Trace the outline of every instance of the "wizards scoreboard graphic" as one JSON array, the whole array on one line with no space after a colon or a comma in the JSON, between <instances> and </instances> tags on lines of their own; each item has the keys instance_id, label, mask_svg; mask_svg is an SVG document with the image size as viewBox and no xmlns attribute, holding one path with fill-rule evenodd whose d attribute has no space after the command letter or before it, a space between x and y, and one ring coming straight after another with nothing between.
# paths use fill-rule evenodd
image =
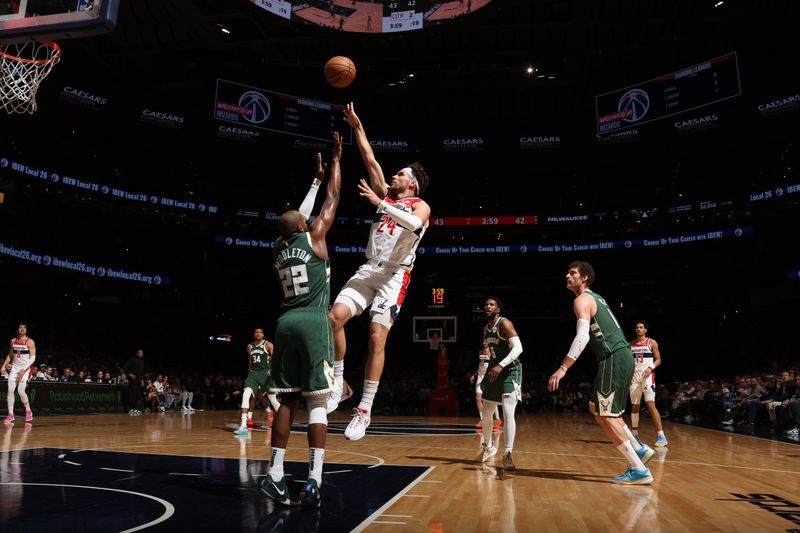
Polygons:
<instances>
[{"instance_id":1,"label":"wizards scoreboard graphic","mask_svg":"<svg viewBox=\"0 0 800 533\"><path fill-rule=\"evenodd\" d=\"M706 106L741 95L741 86L736 51L719 57L651 80L596 96L596 119L598 136L606 135Z\"/></svg>"}]
</instances>

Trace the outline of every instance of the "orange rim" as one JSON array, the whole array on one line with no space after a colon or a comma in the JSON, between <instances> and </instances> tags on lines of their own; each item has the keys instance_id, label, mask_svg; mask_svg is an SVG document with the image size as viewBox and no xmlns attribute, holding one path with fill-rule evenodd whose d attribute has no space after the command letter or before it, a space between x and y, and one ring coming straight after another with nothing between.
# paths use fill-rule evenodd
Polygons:
<instances>
[{"instance_id":1,"label":"orange rim","mask_svg":"<svg viewBox=\"0 0 800 533\"><path fill-rule=\"evenodd\" d=\"M38 42L52 49L54 53L49 59L28 59L8 54L2 51L2 45L0 45L0 56L23 63L36 64L42 65L51 62L58 55L60 55L61 49L55 42L48 40L43 40Z\"/></svg>"}]
</instances>

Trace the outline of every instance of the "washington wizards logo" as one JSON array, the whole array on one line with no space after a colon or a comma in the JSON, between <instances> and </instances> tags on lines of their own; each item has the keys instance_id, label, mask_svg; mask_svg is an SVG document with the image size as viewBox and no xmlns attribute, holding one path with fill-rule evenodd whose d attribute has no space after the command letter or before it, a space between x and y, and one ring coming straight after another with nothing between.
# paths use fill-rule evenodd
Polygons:
<instances>
[{"instance_id":1,"label":"washington wizards logo","mask_svg":"<svg viewBox=\"0 0 800 533\"><path fill-rule=\"evenodd\" d=\"M643 89L632 89L623 94L618 104L618 111L625 113L624 120L630 123L638 122L645 116L649 109L650 102L648 94Z\"/></svg>"},{"instance_id":2,"label":"washington wizards logo","mask_svg":"<svg viewBox=\"0 0 800 533\"><path fill-rule=\"evenodd\" d=\"M247 91L239 98L239 105L247 109L251 112L243 117L251 123L256 124L264 122L269 118L271 111L271 106L268 99L262 93L255 91Z\"/></svg>"}]
</instances>

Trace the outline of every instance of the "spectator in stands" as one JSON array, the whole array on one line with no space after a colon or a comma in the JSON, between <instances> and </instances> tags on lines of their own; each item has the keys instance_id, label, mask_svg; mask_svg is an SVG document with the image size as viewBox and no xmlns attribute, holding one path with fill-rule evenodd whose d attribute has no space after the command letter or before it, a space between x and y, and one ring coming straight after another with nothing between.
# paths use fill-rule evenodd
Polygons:
<instances>
[{"instance_id":1,"label":"spectator in stands","mask_svg":"<svg viewBox=\"0 0 800 533\"><path fill-rule=\"evenodd\" d=\"M121 384L128 384L128 379L126 371L124 369L120 368L119 372L116 378L116 383Z\"/></svg>"},{"instance_id":2,"label":"spectator in stands","mask_svg":"<svg viewBox=\"0 0 800 533\"><path fill-rule=\"evenodd\" d=\"M789 427L783 434L794 440L800 440L800 375L797 374L795 384L795 393L792 399L784 401L784 406L787 410L789 414Z\"/></svg>"},{"instance_id":3,"label":"spectator in stands","mask_svg":"<svg viewBox=\"0 0 800 533\"><path fill-rule=\"evenodd\" d=\"M171 409L176 407L176 403L180 396L172 390L172 385L167 375L165 375L162 382L164 391L163 395L164 401L164 405L165 409Z\"/></svg>"},{"instance_id":4,"label":"spectator in stands","mask_svg":"<svg viewBox=\"0 0 800 533\"><path fill-rule=\"evenodd\" d=\"M161 410L161 406L159 400L159 394L154 382L149 376L146 380L146 399L149 412L153 413Z\"/></svg>"},{"instance_id":5,"label":"spectator in stands","mask_svg":"<svg viewBox=\"0 0 800 533\"><path fill-rule=\"evenodd\" d=\"M55 368L48 366L45 373L44 380L47 381L57 381L57 379L56 375Z\"/></svg>"},{"instance_id":6,"label":"spectator in stands","mask_svg":"<svg viewBox=\"0 0 800 533\"><path fill-rule=\"evenodd\" d=\"M101 384L105 383L104 374L103 370L98 370L96 375L95 382L96 383Z\"/></svg>"},{"instance_id":7,"label":"spectator in stands","mask_svg":"<svg viewBox=\"0 0 800 533\"><path fill-rule=\"evenodd\" d=\"M103 383L110 384L111 384L115 383L114 379L111 376L110 372L106 371L103 376Z\"/></svg>"},{"instance_id":8,"label":"spectator in stands","mask_svg":"<svg viewBox=\"0 0 800 533\"><path fill-rule=\"evenodd\" d=\"M747 390L748 394L744 397L742 404L742 409L746 416L740 421L738 425L743 426L752 427L756 419L757 414L763 398L768 394L762 384L760 378L756 377L750 377L748 381L750 386Z\"/></svg>"},{"instance_id":9,"label":"spectator in stands","mask_svg":"<svg viewBox=\"0 0 800 533\"><path fill-rule=\"evenodd\" d=\"M163 376L162 374L158 374L152 384L157 392L158 396L159 404L163 405L164 401L164 389Z\"/></svg>"},{"instance_id":10,"label":"spectator in stands","mask_svg":"<svg viewBox=\"0 0 800 533\"><path fill-rule=\"evenodd\" d=\"M764 403L772 425L773 429L777 430L779 427L776 409L780 408L783 412L788 405L788 401L795 396L796 386L794 380L790 380L790 374L787 370L781 373L780 380L775 390L771 396L770 400ZM786 415L782 413L781 418L784 418Z\"/></svg>"},{"instance_id":11,"label":"spectator in stands","mask_svg":"<svg viewBox=\"0 0 800 533\"><path fill-rule=\"evenodd\" d=\"M45 380L47 366L44 363L40 365L34 379L36 380L43 381Z\"/></svg>"},{"instance_id":12,"label":"spectator in stands","mask_svg":"<svg viewBox=\"0 0 800 533\"><path fill-rule=\"evenodd\" d=\"M175 380L175 384L173 387L173 391L178 395L181 411L188 412L196 410L191 406L191 404L194 396L193 392L189 391L186 386L184 386L180 379L176 377Z\"/></svg>"},{"instance_id":13,"label":"spectator in stands","mask_svg":"<svg viewBox=\"0 0 800 533\"><path fill-rule=\"evenodd\" d=\"M68 367L65 367L64 372L60 380L63 382L69 382L74 383L78 381L77 377L76 377L74 372Z\"/></svg>"}]
</instances>

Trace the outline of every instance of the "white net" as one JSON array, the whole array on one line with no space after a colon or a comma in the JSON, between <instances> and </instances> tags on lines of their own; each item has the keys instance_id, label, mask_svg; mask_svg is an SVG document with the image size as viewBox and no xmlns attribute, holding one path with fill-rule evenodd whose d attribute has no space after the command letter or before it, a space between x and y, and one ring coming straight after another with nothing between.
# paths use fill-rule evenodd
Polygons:
<instances>
[{"instance_id":1,"label":"white net","mask_svg":"<svg viewBox=\"0 0 800 533\"><path fill-rule=\"evenodd\" d=\"M429 346L430 350L436 350L438 351L441 338L437 335L433 335L428 338Z\"/></svg>"},{"instance_id":2,"label":"white net","mask_svg":"<svg viewBox=\"0 0 800 533\"><path fill-rule=\"evenodd\" d=\"M48 75L55 64L60 60L61 51L57 44L51 41L29 41L21 43L5 44L0 44L0 107L10 114L15 113L32 113L37 110L36 93L42 80Z\"/></svg>"}]
</instances>

